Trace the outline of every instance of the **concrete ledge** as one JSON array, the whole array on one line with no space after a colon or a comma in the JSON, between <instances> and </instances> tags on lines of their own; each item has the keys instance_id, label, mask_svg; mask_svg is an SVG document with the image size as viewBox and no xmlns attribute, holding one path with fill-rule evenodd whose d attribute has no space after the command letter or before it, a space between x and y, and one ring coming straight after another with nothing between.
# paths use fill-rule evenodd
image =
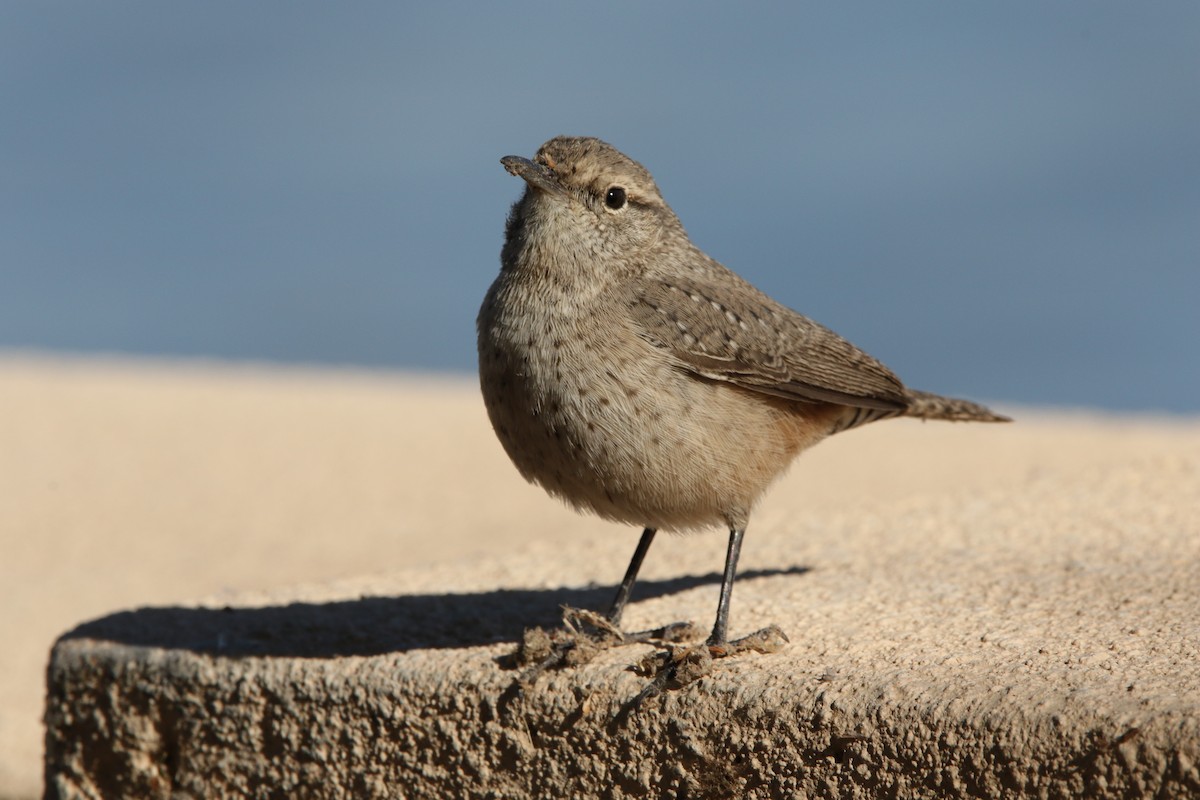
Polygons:
<instances>
[{"instance_id":1,"label":"concrete ledge","mask_svg":"<svg viewBox=\"0 0 1200 800\"><path fill-rule=\"evenodd\" d=\"M767 512L746 542L746 571L734 595L734 635L777 621L793 638L782 653L729 658L699 682L627 709L647 680L628 670L649 648L617 648L582 668L547 674L520 696L511 691L515 674L496 663L529 624L553 624L559 604L602 607L610 588L560 589L563 575L611 583L634 539L582 543L574 552L546 546L495 563L463 564L247 601L238 607L154 608L118 614L82 626L56 643L48 672L46 780L50 797L722 797L1032 796L1037 797L1184 797L1200 795L1200 521L1196 516L1200 461L1193 454L1077 473L1033 477L1018 489L918 500L800 523ZM715 596L722 537L668 538L629 611L631 629L688 617L707 624Z\"/></svg>"}]
</instances>

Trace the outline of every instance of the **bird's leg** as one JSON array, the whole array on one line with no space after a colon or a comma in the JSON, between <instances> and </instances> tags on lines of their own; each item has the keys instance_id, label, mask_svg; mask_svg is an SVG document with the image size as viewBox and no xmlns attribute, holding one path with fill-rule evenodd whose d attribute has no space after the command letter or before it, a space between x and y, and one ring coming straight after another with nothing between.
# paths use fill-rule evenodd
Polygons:
<instances>
[{"instance_id":1,"label":"bird's leg","mask_svg":"<svg viewBox=\"0 0 1200 800\"><path fill-rule=\"evenodd\" d=\"M628 644L656 640L683 641L696 635L695 627L689 622L677 622L655 629L634 633L623 633L618 627L624 609L628 602L640 568L656 534L656 528L647 527L644 530L608 613L604 618L589 620L592 626L616 635L622 642ZM589 612L583 612L585 617L599 617Z\"/></svg>"},{"instance_id":2,"label":"bird's leg","mask_svg":"<svg viewBox=\"0 0 1200 800\"><path fill-rule=\"evenodd\" d=\"M629 564L625 575L619 587L607 616L608 621L615 626L619 624L624 608L631 596L631 592L644 559L655 537L656 529L647 527L642 534L634 554Z\"/></svg>"},{"instance_id":3,"label":"bird's leg","mask_svg":"<svg viewBox=\"0 0 1200 800\"><path fill-rule=\"evenodd\" d=\"M706 644L711 648L724 648L727 644L727 630L730 600L744 533L744 529L731 529L717 612L714 626Z\"/></svg>"},{"instance_id":4,"label":"bird's leg","mask_svg":"<svg viewBox=\"0 0 1200 800\"><path fill-rule=\"evenodd\" d=\"M730 602L745 529L731 528L716 618L712 632L703 646L667 646L666 654L657 654L643 667L643 671L654 676L653 681L632 701L632 706L666 689L679 689L709 673L714 659L730 656L748 650L766 653L778 651L789 640L780 628L775 624L733 642L728 641L727 633Z\"/></svg>"},{"instance_id":5,"label":"bird's leg","mask_svg":"<svg viewBox=\"0 0 1200 800\"><path fill-rule=\"evenodd\" d=\"M765 653L776 652L789 640L778 626L772 625L733 642L728 642L727 631L730 600L745 529L732 528L730 532L723 578L715 623L711 634L703 646L667 644L665 652L654 653L639 665L639 672L654 678L626 707L627 714L648 698L670 689L679 689L710 673L714 659L730 656L749 650Z\"/></svg>"},{"instance_id":6,"label":"bird's leg","mask_svg":"<svg viewBox=\"0 0 1200 800\"><path fill-rule=\"evenodd\" d=\"M526 684L536 680L537 676L548 669L566 665L577 665L585 663L603 649L617 645L663 639L674 641L695 632L690 623L667 626L661 629L628 635L622 632L618 626L624 609L628 602L640 568L656 534L656 528L648 527L644 530L608 613L604 615L591 611L563 606L563 628L549 633L539 628L527 629L514 658L515 665L526 668L517 683Z\"/></svg>"}]
</instances>

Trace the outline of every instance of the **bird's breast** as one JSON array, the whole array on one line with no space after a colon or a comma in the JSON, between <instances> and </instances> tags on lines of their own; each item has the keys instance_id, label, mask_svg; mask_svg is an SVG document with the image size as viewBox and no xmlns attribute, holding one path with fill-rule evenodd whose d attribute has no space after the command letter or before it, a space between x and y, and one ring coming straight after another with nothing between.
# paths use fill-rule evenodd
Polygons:
<instances>
[{"instance_id":1,"label":"bird's breast","mask_svg":"<svg viewBox=\"0 0 1200 800\"><path fill-rule=\"evenodd\" d=\"M685 370L664 351L642 337L633 319L612 303L600 308L569 307L492 291L479 318L479 355L481 387L490 420L505 450L524 477L574 505L610 519L671 530L735 523L745 518L757 498L800 449L790 432L795 421L786 405L721 382L705 379Z\"/></svg>"}]
</instances>

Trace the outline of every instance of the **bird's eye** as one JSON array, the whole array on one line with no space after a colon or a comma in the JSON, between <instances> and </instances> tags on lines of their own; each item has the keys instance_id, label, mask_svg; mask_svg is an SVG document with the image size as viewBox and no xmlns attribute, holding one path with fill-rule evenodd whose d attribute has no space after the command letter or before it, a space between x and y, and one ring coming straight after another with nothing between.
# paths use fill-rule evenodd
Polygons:
<instances>
[{"instance_id":1,"label":"bird's eye","mask_svg":"<svg viewBox=\"0 0 1200 800\"><path fill-rule=\"evenodd\" d=\"M620 210L626 203L626 193L623 187L613 186L608 189L605 198L605 203L608 208L614 210Z\"/></svg>"}]
</instances>

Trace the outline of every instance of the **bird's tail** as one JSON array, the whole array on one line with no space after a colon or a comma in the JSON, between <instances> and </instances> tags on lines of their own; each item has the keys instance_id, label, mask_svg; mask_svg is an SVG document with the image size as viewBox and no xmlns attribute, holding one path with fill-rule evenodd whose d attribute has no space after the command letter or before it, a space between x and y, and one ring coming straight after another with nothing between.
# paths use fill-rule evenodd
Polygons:
<instances>
[{"instance_id":1,"label":"bird's tail","mask_svg":"<svg viewBox=\"0 0 1200 800\"><path fill-rule=\"evenodd\" d=\"M908 390L909 405L903 416L937 420L984 422L1010 422L1011 418L997 414L984 406L967 400L945 397L930 393L912 390Z\"/></svg>"}]
</instances>

